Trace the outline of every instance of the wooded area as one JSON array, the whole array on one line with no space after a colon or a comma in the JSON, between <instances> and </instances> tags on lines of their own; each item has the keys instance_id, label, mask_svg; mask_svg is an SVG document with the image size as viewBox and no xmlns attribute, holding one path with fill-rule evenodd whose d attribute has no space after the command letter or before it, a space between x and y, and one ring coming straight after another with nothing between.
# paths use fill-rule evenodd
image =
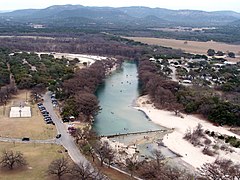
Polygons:
<instances>
[{"instance_id":1,"label":"wooded area","mask_svg":"<svg viewBox=\"0 0 240 180\"><path fill-rule=\"evenodd\" d=\"M240 108L239 104L236 104L226 100L221 96L219 94L208 88L197 86L188 87L182 86L175 82L168 80L164 74L156 65L148 60L144 60L139 62L139 77L143 90L143 94L149 94L156 107L163 109L172 110L176 112L179 111L184 111L187 113L197 113L201 114L206 117L211 121L216 123L220 125L229 125L240 126Z\"/></svg>"}]
</instances>

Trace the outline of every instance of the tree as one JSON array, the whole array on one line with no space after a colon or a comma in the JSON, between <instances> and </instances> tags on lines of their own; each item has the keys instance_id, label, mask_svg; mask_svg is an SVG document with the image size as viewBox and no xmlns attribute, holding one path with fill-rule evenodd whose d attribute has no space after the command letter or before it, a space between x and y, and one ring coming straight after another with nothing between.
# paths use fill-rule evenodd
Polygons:
<instances>
[{"instance_id":1,"label":"tree","mask_svg":"<svg viewBox=\"0 0 240 180\"><path fill-rule=\"evenodd\" d=\"M139 161L138 161L135 153L131 158L127 158L126 161L126 167L130 172L131 176L133 176L133 173L138 169L139 165Z\"/></svg>"},{"instance_id":2,"label":"tree","mask_svg":"<svg viewBox=\"0 0 240 180\"><path fill-rule=\"evenodd\" d=\"M105 142L97 143L96 142L94 149L95 151L98 155L100 159L101 166L103 166L104 161L107 160L108 160L108 164L110 167L110 164L112 161L114 157L114 153L115 153L111 147L110 146L108 141L103 141Z\"/></svg>"},{"instance_id":3,"label":"tree","mask_svg":"<svg viewBox=\"0 0 240 180\"><path fill-rule=\"evenodd\" d=\"M211 49L208 49L207 53L209 57L210 56L214 56L215 54L215 50Z\"/></svg>"},{"instance_id":4,"label":"tree","mask_svg":"<svg viewBox=\"0 0 240 180\"><path fill-rule=\"evenodd\" d=\"M57 179L61 179L61 177L71 172L70 168L70 164L68 160L66 158L62 157L63 158L57 159L52 161L48 168L48 174L55 175L59 178Z\"/></svg>"},{"instance_id":5,"label":"tree","mask_svg":"<svg viewBox=\"0 0 240 180\"><path fill-rule=\"evenodd\" d=\"M95 170L91 165L92 164L86 163L80 162L82 163L76 164L74 165L72 169L72 173L71 173L74 179L81 180L98 180L102 179L102 176L100 172Z\"/></svg>"},{"instance_id":6,"label":"tree","mask_svg":"<svg viewBox=\"0 0 240 180\"><path fill-rule=\"evenodd\" d=\"M143 179L154 180L192 180L194 179L191 174L188 173L179 169L172 168L168 165L165 163L161 163L161 164L160 168L154 161L150 161L143 164L139 167L139 172L141 176Z\"/></svg>"},{"instance_id":7,"label":"tree","mask_svg":"<svg viewBox=\"0 0 240 180\"><path fill-rule=\"evenodd\" d=\"M198 173L200 176L200 178L203 178L208 180L233 179L240 179L240 166L239 164L235 164L230 160L222 159L218 159L211 163L206 163L200 168L198 168Z\"/></svg>"},{"instance_id":8,"label":"tree","mask_svg":"<svg viewBox=\"0 0 240 180\"><path fill-rule=\"evenodd\" d=\"M224 53L221 51L217 51L216 55L217 54L219 56L224 56Z\"/></svg>"},{"instance_id":9,"label":"tree","mask_svg":"<svg viewBox=\"0 0 240 180\"><path fill-rule=\"evenodd\" d=\"M3 168L7 168L11 170L16 167L23 167L23 166L27 165L27 163L22 153L20 152L14 152L11 150L9 151L5 150L2 152L2 156L0 162L0 163Z\"/></svg>"},{"instance_id":10,"label":"tree","mask_svg":"<svg viewBox=\"0 0 240 180\"><path fill-rule=\"evenodd\" d=\"M235 53L231 52L229 52L228 55L230 58L235 58Z\"/></svg>"},{"instance_id":11,"label":"tree","mask_svg":"<svg viewBox=\"0 0 240 180\"><path fill-rule=\"evenodd\" d=\"M178 103L171 103L169 109L174 111L174 112L176 116L180 116L179 115L182 110L184 110L184 108L182 104Z\"/></svg>"},{"instance_id":12,"label":"tree","mask_svg":"<svg viewBox=\"0 0 240 180\"><path fill-rule=\"evenodd\" d=\"M81 113L87 117L87 121L89 121L90 117L91 116L95 116L98 112L100 109L97 98L94 94L86 93L80 93L82 94L78 94L75 96L75 100L77 104L77 108L76 110Z\"/></svg>"},{"instance_id":13,"label":"tree","mask_svg":"<svg viewBox=\"0 0 240 180\"><path fill-rule=\"evenodd\" d=\"M84 140L84 141L89 138L90 134L90 130L89 126L86 126L82 128L77 128L73 135L75 137L76 141L77 145L78 144L79 140Z\"/></svg>"},{"instance_id":14,"label":"tree","mask_svg":"<svg viewBox=\"0 0 240 180\"><path fill-rule=\"evenodd\" d=\"M160 167L161 160L162 162L165 158L160 150L154 149L156 150L153 150L152 154L153 154L157 162L158 167Z\"/></svg>"}]
</instances>

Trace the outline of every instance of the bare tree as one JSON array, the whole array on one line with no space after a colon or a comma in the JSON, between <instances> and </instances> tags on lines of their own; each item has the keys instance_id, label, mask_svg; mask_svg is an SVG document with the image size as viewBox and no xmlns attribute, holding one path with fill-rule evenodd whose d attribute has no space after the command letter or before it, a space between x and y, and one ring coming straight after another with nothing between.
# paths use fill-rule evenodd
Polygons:
<instances>
[{"instance_id":1,"label":"bare tree","mask_svg":"<svg viewBox=\"0 0 240 180\"><path fill-rule=\"evenodd\" d=\"M57 159L52 161L48 168L48 174L55 175L59 178L57 179L61 179L61 177L71 172L70 164L68 160L66 158L62 157L63 158Z\"/></svg>"},{"instance_id":2,"label":"bare tree","mask_svg":"<svg viewBox=\"0 0 240 180\"><path fill-rule=\"evenodd\" d=\"M160 150L154 149L152 152L152 153L155 158L157 162L158 167L160 167L161 163L165 158Z\"/></svg>"},{"instance_id":3,"label":"bare tree","mask_svg":"<svg viewBox=\"0 0 240 180\"><path fill-rule=\"evenodd\" d=\"M110 164L112 161L114 157L114 153L115 153L111 147L110 148L109 142L105 141L104 142L98 143L97 142L94 148L95 151L98 155L100 159L101 166L103 166L104 161L107 160L108 160L108 164L110 167Z\"/></svg>"},{"instance_id":4,"label":"bare tree","mask_svg":"<svg viewBox=\"0 0 240 180\"><path fill-rule=\"evenodd\" d=\"M192 180L194 179L192 175L187 173L187 172L174 168L170 167L164 163L161 163L160 168L157 163L153 161L149 162L148 162L141 165L139 169L139 172L142 178L150 180Z\"/></svg>"},{"instance_id":5,"label":"bare tree","mask_svg":"<svg viewBox=\"0 0 240 180\"><path fill-rule=\"evenodd\" d=\"M138 161L135 153L131 158L127 158L126 161L126 167L130 172L131 176L133 176L133 173L138 169L139 165L139 161Z\"/></svg>"},{"instance_id":6,"label":"bare tree","mask_svg":"<svg viewBox=\"0 0 240 180\"><path fill-rule=\"evenodd\" d=\"M101 173L93 168L89 163L85 163L85 165L82 161L80 164L75 164L72 169L72 173L73 179L82 180L99 180L103 178L101 177L103 177Z\"/></svg>"},{"instance_id":7,"label":"bare tree","mask_svg":"<svg viewBox=\"0 0 240 180\"><path fill-rule=\"evenodd\" d=\"M219 180L230 179L228 180L240 179L240 165L238 164L234 164L231 160L221 159L223 160L217 159L215 162L211 163L205 163L202 167L198 169L198 172L200 175L199 179L215 180Z\"/></svg>"},{"instance_id":8,"label":"bare tree","mask_svg":"<svg viewBox=\"0 0 240 180\"><path fill-rule=\"evenodd\" d=\"M2 152L2 156L0 162L0 163L3 168L7 168L11 170L16 167L23 167L23 166L27 165L27 164L26 160L21 152L14 152L10 150L10 151L5 150Z\"/></svg>"}]
</instances>

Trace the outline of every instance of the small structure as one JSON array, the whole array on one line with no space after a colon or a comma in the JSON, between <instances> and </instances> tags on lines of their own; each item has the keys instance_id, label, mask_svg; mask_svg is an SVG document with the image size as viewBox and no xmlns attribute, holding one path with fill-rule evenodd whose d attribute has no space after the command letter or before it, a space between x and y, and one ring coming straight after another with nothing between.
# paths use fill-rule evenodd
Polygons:
<instances>
[{"instance_id":1,"label":"small structure","mask_svg":"<svg viewBox=\"0 0 240 180\"><path fill-rule=\"evenodd\" d=\"M31 108L26 106L22 107L21 106L19 107L11 107L10 114L10 118L26 118L31 117Z\"/></svg>"},{"instance_id":2,"label":"small structure","mask_svg":"<svg viewBox=\"0 0 240 180\"><path fill-rule=\"evenodd\" d=\"M191 84L193 82L190 80L183 80L182 83L187 84Z\"/></svg>"}]
</instances>

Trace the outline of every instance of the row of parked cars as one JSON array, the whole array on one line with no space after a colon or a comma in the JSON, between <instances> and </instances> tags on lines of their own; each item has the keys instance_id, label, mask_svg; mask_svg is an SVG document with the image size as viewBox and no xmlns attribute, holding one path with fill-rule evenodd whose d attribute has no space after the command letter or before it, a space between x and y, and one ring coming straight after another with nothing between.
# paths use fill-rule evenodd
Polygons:
<instances>
[{"instance_id":1,"label":"row of parked cars","mask_svg":"<svg viewBox=\"0 0 240 180\"><path fill-rule=\"evenodd\" d=\"M55 108L58 104L56 97L56 96L57 95L53 94L51 96L52 103Z\"/></svg>"},{"instance_id":2,"label":"row of parked cars","mask_svg":"<svg viewBox=\"0 0 240 180\"><path fill-rule=\"evenodd\" d=\"M49 113L43 105L42 103L39 103L37 104L39 109L43 116L46 123L47 124L51 124L55 125L55 124L52 120L52 119L49 114Z\"/></svg>"}]
</instances>

